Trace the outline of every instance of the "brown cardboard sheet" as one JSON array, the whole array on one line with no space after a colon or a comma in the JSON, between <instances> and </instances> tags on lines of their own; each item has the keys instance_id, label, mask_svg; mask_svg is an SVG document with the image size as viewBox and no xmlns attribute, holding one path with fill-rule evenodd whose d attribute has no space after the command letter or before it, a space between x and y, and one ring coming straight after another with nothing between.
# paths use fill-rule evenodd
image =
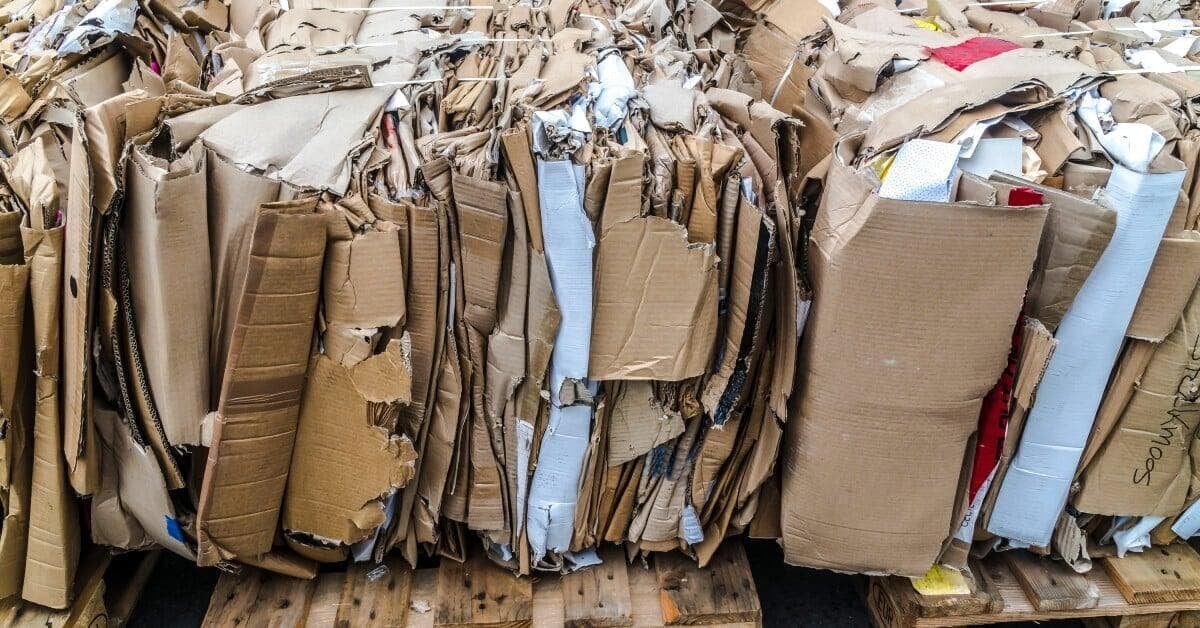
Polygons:
<instances>
[{"instance_id":1,"label":"brown cardboard sheet","mask_svg":"<svg viewBox=\"0 0 1200 628\"><path fill-rule=\"evenodd\" d=\"M7 597L20 594L23 582L29 519L33 430L29 379L33 376L30 361L31 344L25 340L33 338L24 324L28 301L29 269L24 263L0 263L0 418L5 434L0 445L0 477L0 504L3 508L3 520L0 524L0 596Z\"/></svg>"},{"instance_id":2,"label":"brown cardboard sheet","mask_svg":"<svg viewBox=\"0 0 1200 628\"><path fill-rule=\"evenodd\" d=\"M713 245L688 242L688 234L681 225L659 217L640 215L643 155L637 154L615 162L600 226L589 371L590 379L648 379L675 381L702 374L708 364L716 333L717 313L717 261Z\"/></svg>"},{"instance_id":3,"label":"brown cardboard sheet","mask_svg":"<svg viewBox=\"0 0 1200 628\"><path fill-rule=\"evenodd\" d=\"M1128 329L1126 335L1132 338L1161 342L1174 330L1194 287L1200 279L1200 232L1184 231L1173 237L1164 238L1160 244Z\"/></svg>"},{"instance_id":4,"label":"brown cardboard sheet","mask_svg":"<svg viewBox=\"0 0 1200 628\"><path fill-rule=\"evenodd\" d=\"M233 330L225 376L199 500L198 519L199 563L207 565L244 555L259 556L272 548L291 458L312 337L326 239L325 216L314 212L315 200L299 201L260 205L251 238L247 269Z\"/></svg>"},{"instance_id":5,"label":"brown cardboard sheet","mask_svg":"<svg viewBox=\"0 0 1200 628\"><path fill-rule=\"evenodd\" d=\"M136 327L146 373L167 440L172 446L200 445L201 422L210 409L209 350L211 299L210 250L206 201L206 164L203 146L197 144L174 162L152 154L148 146L134 147L129 164L123 226L124 251L128 259Z\"/></svg>"},{"instance_id":6,"label":"brown cardboard sheet","mask_svg":"<svg viewBox=\"0 0 1200 628\"><path fill-rule=\"evenodd\" d=\"M65 461L60 455L62 444L61 408L59 391L60 337L59 317L62 300L63 227L43 229L30 227L22 230L30 281L29 295L32 303L36 373L36 413L34 419L32 484L29 517L29 541L21 595L25 600L53 608L67 608L72 600L74 577L79 558L80 543L76 504L68 482Z\"/></svg>"}]
</instances>

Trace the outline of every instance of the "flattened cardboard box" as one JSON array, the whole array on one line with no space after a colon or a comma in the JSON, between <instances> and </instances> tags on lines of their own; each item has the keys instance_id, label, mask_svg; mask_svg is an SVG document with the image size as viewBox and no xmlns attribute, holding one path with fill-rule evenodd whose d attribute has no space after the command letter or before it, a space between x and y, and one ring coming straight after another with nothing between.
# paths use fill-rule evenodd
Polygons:
<instances>
[{"instance_id":1,"label":"flattened cardboard box","mask_svg":"<svg viewBox=\"0 0 1200 628\"><path fill-rule=\"evenodd\" d=\"M922 203L882 199L870 193L870 183L851 171L836 150L809 254L816 295L802 350L801 415L787 422L783 483L783 543L787 562L858 572L922 575L938 557L957 520L956 492L983 398L1002 372L1047 212L1046 207L993 207L959 203Z\"/></svg>"},{"instance_id":2,"label":"flattened cardboard box","mask_svg":"<svg viewBox=\"0 0 1200 628\"><path fill-rule=\"evenodd\" d=\"M199 502L198 517L199 563L209 565L241 556L259 556L272 549L289 468L314 325L326 239L325 215L314 213L315 199L260 205L250 246L249 265L239 304L221 396Z\"/></svg>"}]
</instances>

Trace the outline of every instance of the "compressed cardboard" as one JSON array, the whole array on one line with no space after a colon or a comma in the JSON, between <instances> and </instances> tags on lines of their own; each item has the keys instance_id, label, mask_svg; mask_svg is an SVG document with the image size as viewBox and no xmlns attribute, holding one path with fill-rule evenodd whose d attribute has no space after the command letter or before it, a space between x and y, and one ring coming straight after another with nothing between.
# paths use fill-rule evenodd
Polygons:
<instances>
[{"instance_id":1,"label":"compressed cardboard","mask_svg":"<svg viewBox=\"0 0 1200 628\"><path fill-rule=\"evenodd\" d=\"M612 397L608 405L610 409L607 431L607 466L612 467L624 464L645 454L654 448L680 436L684 431L684 423L679 413L666 408L655 397L651 382L634 381L625 383L612 389Z\"/></svg>"},{"instance_id":2,"label":"compressed cardboard","mask_svg":"<svg viewBox=\"0 0 1200 628\"><path fill-rule=\"evenodd\" d=\"M808 253L816 294L800 356L805 381L799 395L800 414L786 423L783 477L783 545L787 562L851 571L921 575L936 560L957 519L956 491L984 394L993 386L1010 350L1012 332L1047 214L1046 207L993 207L959 203L922 203L878 198L860 173L851 172L843 154L836 153ZM891 303L886 309L870 304Z\"/></svg>"},{"instance_id":3,"label":"compressed cardboard","mask_svg":"<svg viewBox=\"0 0 1200 628\"><path fill-rule=\"evenodd\" d=\"M203 147L198 143L174 162L152 154L146 145L133 149L128 172L123 238L129 262L136 329L148 380L167 441L173 446L200 445L201 422L210 409L209 350L211 299L211 268L206 195L206 165ZM193 313L181 318L183 312Z\"/></svg>"},{"instance_id":4,"label":"compressed cardboard","mask_svg":"<svg viewBox=\"0 0 1200 628\"><path fill-rule=\"evenodd\" d=\"M212 564L241 555L257 556L266 553L272 546L287 478L312 334L326 240L325 217L314 212L314 200L260 204L252 233L245 281L240 295L223 385L199 499L197 522L200 564Z\"/></svg>"},{"instance_id":5,"label":"compressed cardboard","mask_svg":"<svg viewBox=\"0 0 1200 628\"><path fill-rule=\"evenodd\" d=\"M94 542L135 550L154 543L190 560L195 560L194 544L182 534L183 527L168 491L168 487L154 452L141 439L135 428L112 409L98 407L96 413L96 425L103 448L102 465L102 476L116 478L115 493L110 500L111 505L122 515L121 519L142 542L138 543L126 537L125 544L113 542L114 534L124 532L103 527L102 521L95 516L103 490L93 500L92 536Z\"/></svg>"},{"instance_id":6,"label":"compressed cardboard","mask_svg":"<svg viewBox=\"0 0 1200 628\"><path fill-rule=\"evenodd\" d=\"M1102 514L1171 516L1183 509L1191 480L1191 464L1188 451L1200 418L1200 406L1195 402L1193 391L1195 378L1200 371L1200 337L1195 318L1200 310L1200 294L1194 291L1176 328L1164 341L1156 346L1143 371L1136 379L1116 426L1080 477L1081 487L1072 502L1082 512ZM1120 380L1115 379L1109 390L1115 390Z\"/></svg>"},{"instance_id":7,"label":"compressed cardboard","mask_svg":"<svg viewBox=\"0 0 1200 628\"><path fill-rule=\"evenodd\" d=\"M93 400L93 332L97 325L93 318L99 292L93 280L99 276L97 260L100 252L101 218L112 210L124 182L121 155L125 139L144 133L153 122L158 105L150 102L151 115L131 115L137 107L148 103L145 93L137 92L117 95L82 112L70 144L70 171L66 215L73 217L65 223L63 262L63 361L62 386L64 417L63 422L63 445L72 488L79 494L90 494L99 483L99 456L87 454L98 446L95 428L90 418Z\"/></svg>"},{"instance_id":8,"label":"compressed cardboard","mask_svg":"<svg viewBox=\"0 0 1200 628\"><path fill-rule=\"evenodd\" d=\"M205 158L208 175L206 188L212 288L212 313L209 350L210 364L210 407L215 408L219 400L237 314L241 287L244 282L257 207L261 204L283 200L282 184L267 178L244 172L209 149Z\"/></svg>"},{"instance_id":9,"label":"compressed cardboard","mask_svg":"<svg viewBox=\"0 0 1200 628\"><path fill-rule=\"evenodd\" d=\"M1175 328L1192 289L1200 279L1200 232L1187 231L1179 233L1182 237L1165 237L1160 244L1126 333L1128 337L1158 342L1164 340Z\"/></svg>"},{"instance_id":10,"label":"compressed cardboard","mask_svg":"<svg viewBox=\"0 0 1200 628\"><path fill-rule=\"evenodd\" d=\"M1106 189L1106 197L1118 213L1117 231L1058 328L1059 347L1052 356L1024 430L1019 449L1001 485L987 530L992 533L1040 547L1048 544L1057 518L1066 502L1070 482L1100 404L1101 398L1134 308L1183 179L1182 171L1148 174L1136 173L1116 164Z\"/></svg>"},{"instance_id":11,"label":"compressed cardboard","mask_svg":"<svg viewBox=\"0 0 1200 628\"><path fill-rule=\"evenodd\" d=\"M30 343L25 342L28 332L25 322L30 269L24 264L0 264L0 418L6 431L0 449L3 455L0 465L0 504L3 508L3 521L0 525L0 596L8 597L20 594L23 583L29 516L33 429L30 398L28 394Z\"/></svg>"},{"instance_id":12,"label":"compressed cardboard","mask_svg":"<svg viewBox=\"0 0 1200 628\"><path fill-rule=\"evenodd\" d=\"M30 280L29 295L32 303L36 384L36 413L34 418L32 484L29 517L29 541L21 596L25 600L53 608L66 608L71 604L75 570L78 564L80 543L75 503L68 484L66 463L59 455L63 445L58 379L60 354L59 317L62 294L62 274L64 229L60 227L48 228L29 227L21 229Z\"/></svg>"},{"instance_id":13,"label":"compressed cardboard","mask_svg":"<svg viewBox=\"0 0 1200 628\"><path fill-rule=\"evenodd\" d=\"M741 195L739 203L728 291L724 306L727 310L725 327L721 332L714 359L717 365L704 388L700 400L716 425L720 425L743 409L749 391L747 384L748 374L753 373L759 353L759 342L762 332L770 323L763 314L767 311L764 301L768 292L765 288L776 245L772 221Z\"/></svg>"},{"instance_id":14,"label":"compressed cardboard","mask_svg":"<svg viewBox=\"0 0 1200 628\"><path fill-rule=\"evenodd\" d=\"M702 374L709 363L717 325L717 260L714 246L702 243L689 244L690 233L677 223L658 217L640 215L643 156L639 154L618 160L613 167L601 221L596 266L595 303L588 371L591 379L650 379L673 382Z\"/></svg>"}]
</instances>

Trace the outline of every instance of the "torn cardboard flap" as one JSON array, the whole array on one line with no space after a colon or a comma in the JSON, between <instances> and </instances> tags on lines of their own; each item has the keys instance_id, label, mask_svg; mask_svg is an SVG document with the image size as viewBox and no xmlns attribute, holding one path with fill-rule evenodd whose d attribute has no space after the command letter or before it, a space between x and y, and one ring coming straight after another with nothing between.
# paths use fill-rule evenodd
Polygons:
<instances>
[{"instance_id":1,"label":"torn cardboard flap","mask_svg":"<svg viewBox=\"0 0 1200 628\"><path fill-rule=\"evenodd\" d=\"M321 354L315 357L305 390L284 505L282 525L295 542L342 549L370 537L384 521L385 500L412 480L415 472L416 451L407 437L389 434L386 428L377 426L373 416L379 407L409 402L411 387L411 364L404 341L393 339L386 350L348 368Z\"/></svg>"},{"instance_id":2,"label":"torn cardboard flap","mask_svg":"<svg viewBox=\"0 0 1200 628\"><path fill-rule=\"evenodd\" d=\"M268 101L239 110L214 124L200 136L208 147L229 161L251 167L264 175L299 187L331 191L340 195L348 190L351 175L350 158L365 146L385 103L395 90L384 88L374 88L302 95Z\"/></svg>"},{"instance_id":3,"label":"torn cardboard flap","mask_svg":"<svg viewBox=\"0 0 1200 628\"><path fill-rule=\"evenodd\" d=\"M613 467L626 463L679 436L684 432L684 423L680 414L666 409L654 396L652 382L633 381L622 384L619 395L611 402L612 406L608 428L608 466Z\"/></svg>"},{"instance_id":4,"label":"torn cardboard flap","mask_svg":"<svg viewBox=\"0 0 1200 628\"><path fill-rule=\"evenodd\" d=\"M717 261L714 245L688 243L688 233L680 224L654 216L640 217L643 156L639 154L619 160L613 167L598 246L594 320L592 325L589 370L591 379L647 379L675 381L702 374L709 362L716 334L717 312Z\"/></svg>"},{"instance_id":5,"label":"torn cardboard flap","mask_svg":"<svg viewBox=\"0 0 1200 628\"><path fill-rule=\"evenodd\" d=\"M394 327L403 322L405 317L405 297L404 268L398 230L385 231L369 231L356 235L350 240L333 241L329 245L325 260L323 281L325 317L333 325L362 328Z\"/></svg>"}]
</instances>

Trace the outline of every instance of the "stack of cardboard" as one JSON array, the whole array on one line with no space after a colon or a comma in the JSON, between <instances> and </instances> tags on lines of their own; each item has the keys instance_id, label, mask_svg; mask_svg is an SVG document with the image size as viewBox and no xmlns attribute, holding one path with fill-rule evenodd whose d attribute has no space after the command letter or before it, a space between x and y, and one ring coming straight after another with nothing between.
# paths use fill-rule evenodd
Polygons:
<instances>
[{"instance_id":1,"label":"stack of cardboard","mask_svg":"<svg viewBox=\"0 0 1200 628\"><path fill-rule=\"evenodd\" d=\"M128 550L160 545L205 566L237 561L310 578L318 562L377 561L388 551L455 557L479 550L517 571L573 569L594 562L600 542L625 542L633 553L684 549L705 564L724 537L752 528L772 537L779 518L775 465L795 382L798 346L809 303L801 256L802 123L756 98L762 89L737 49L748 12L724 14L709 3L562 1L449 7L397 0L58 3L52 1L4 5L0 230L0 593L53 607L69 605L81 543Z\"/></svg>"},{"instance_id":2,"label":"stack of cardboard","mask_svg":"<svg viewBox=\"0 0 1200 628\"><path fill-rule=\"evenodd\" d=\"M783 456L782 541L788 561L840 570L918 576L935 563L962 567L970 553L1024 547L1044 548L1082 572L1090 567L1088 547L1113 543L1120 553L1196 534L1200 520L1200 463L1195 453L1200 339L1195 323L1200 241L1196 216L1197 77L1195 23L1178 2L1136 3L1053 0L1026 3L902 2L899 6L864 0L839 4L744 3L763 16L751 29L744 51L767 99L804 121L806 180L800 207L813 216L806 258L814 292L812 319L803 339L794 409L788 418Z\"/></svg>"},{"instance_id":3,"label":"stack of cardboard","mask_svg":"<svg viewBox=\"0 0 1200 628\"><path fill-rule=\"evenodd\" d=\"M0 34L0 499L0 594L65 607L82 543L134 550L159 544L204 566L238 562L311 578L318 562L378 561L388 552L460 559L477 550L520 573L592 565L600 542L624 543L631 554L682 549L704 565L729 534L781 537L788 561L846 571L919 575L936 563L961 567L971 550L1043 547L1086 570L1089 544L1115 543L1122 553L1200 529L1200 461L1196 461L1200 231L1194 24L1178 4L1054 0L1012 4L663 0L559 0L454 6L409 0L62 3L5 4Z\"/></svg>"}]
</instances>

